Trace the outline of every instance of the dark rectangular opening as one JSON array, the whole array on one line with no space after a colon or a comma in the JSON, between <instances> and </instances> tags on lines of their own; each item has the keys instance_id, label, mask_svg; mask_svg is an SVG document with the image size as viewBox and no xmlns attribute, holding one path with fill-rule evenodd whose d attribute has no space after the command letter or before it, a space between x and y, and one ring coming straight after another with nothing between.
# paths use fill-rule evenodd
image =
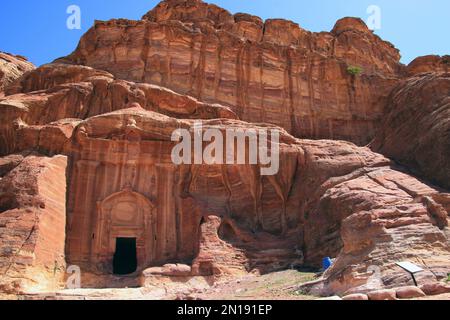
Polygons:
<instances>
[{"instance_id":1,"label":"dark rectangular opening","mask_svg":"<svg viewBox=\"0 0 450 320\"><path fill-rule=\"evenodd\" d=\"M137 270L137 257L136 238L116 238L116 249L113 261L113 273L119 275L125 275L133 273Z\"/></svg>"}]
</instances>

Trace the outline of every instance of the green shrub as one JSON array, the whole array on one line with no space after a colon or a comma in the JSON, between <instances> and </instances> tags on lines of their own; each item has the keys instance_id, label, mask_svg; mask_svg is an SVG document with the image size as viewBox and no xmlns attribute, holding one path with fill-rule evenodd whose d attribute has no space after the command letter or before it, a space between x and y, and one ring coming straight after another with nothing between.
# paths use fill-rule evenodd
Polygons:
<instances>
[{"instance_id":1,"label":"green shrub","mask_svg":"<svg viewBox=\"0 0 450 320\"><path fill-rule=\"evenodd\" d=\"M349 66L347 67L347 71L350 75L355 76L357 76L361 74L363 71L364 70L360 67L356 66Z\"/></svg>"}]
</instances>

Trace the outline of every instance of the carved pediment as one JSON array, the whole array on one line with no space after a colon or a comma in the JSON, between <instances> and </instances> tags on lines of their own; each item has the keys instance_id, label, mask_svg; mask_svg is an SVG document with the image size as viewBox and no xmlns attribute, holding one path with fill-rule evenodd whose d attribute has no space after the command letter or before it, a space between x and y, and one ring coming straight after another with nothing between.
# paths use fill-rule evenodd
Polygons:
<instances>
[{"instance_id":1,"label":"carved pediment","mask_svg":"<svg viewBox=\"0 0 450 320\"><path fill-rule=\"evenodd\" d=\"M142 226L146 218L150 217L151 213L155 206L150 200L143 195L132 191L129 189L123 189L125 190L113 194L101 201L99 205L99 208L102 218L110 221L112 226Z\"/></svg>"}]
</instances>

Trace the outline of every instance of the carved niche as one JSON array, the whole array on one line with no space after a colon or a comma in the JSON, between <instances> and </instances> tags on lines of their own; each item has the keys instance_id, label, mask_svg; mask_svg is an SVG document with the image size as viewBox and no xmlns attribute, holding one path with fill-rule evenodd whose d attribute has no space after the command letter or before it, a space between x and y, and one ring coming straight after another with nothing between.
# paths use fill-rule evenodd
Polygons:
<instances>
[{"instance_id":1,"label":"carved niche","mask_svg":"<svg viewBox=\"0 0 450 320\"><path fill-rule=\"evenodd\" d=\"M134 192L128 188L120 192L115 193L102 200L97 203L97 212L93 236L91 255L93 262L98 263L101 271L112 272L112 263L116 247L116 238L136 238L136 243L138 270L145 268L152 260L156 245L156 234L154 216L155 205L144 195Z\"/></svg>"}]
</instances>

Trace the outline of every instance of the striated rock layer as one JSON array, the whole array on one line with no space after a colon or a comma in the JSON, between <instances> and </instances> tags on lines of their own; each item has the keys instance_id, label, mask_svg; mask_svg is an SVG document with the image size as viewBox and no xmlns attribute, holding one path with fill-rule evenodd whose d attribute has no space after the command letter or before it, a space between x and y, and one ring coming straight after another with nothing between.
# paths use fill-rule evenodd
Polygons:
<instances>
[{"instance_id":1,"label":"striated rock layer","mask_svg":"<svg viewBox=\"0 0 450 320\"><path fill-rule=\"evenodd\" d=\"M0 99L0 233L0 291L17 293L52 289L63 284L64 264L81 266L83 286L135 285L136 278L144 285L160 285L162 281L186 281L197 275L209 279L301 267L320 268L323 257L336 257L335 264L310 289L321 295L368 293L372 297L382 289L410 286L413 280L394 263L408 259L426 270L416 277L422 288L437 288L450 270L448 167L448 75L442 67L446 58L420 58L407 67L400 65L398 51L369 31L362 21L352 18L341 19L330 33L311 33L286 20L263 20L246 14L231 14L221 8L198 1L163 1L139 21L119 20L98 23L82 38L76 51L68 57L30 71L4 87L5 97ZM189 142L194 145L200 119L203 133L212 128L226 137L225 131L269 130L280 134L279 142L270 135L269 145L279 147L279 171L266 177L260 173L266 166L259 164L175 164L171 156L176 143L172 139L173 131L183 129L190 133ZM136 267L124 278L116 277L121 241L132 242ZM240 144L232 139L234 148L249 153L251 139ZM349 75L348 66L363 67L363 75ZM368 143L376 135L369 148L355 145ZM330 138L326 140L309 140L304 138Z\"/></svg>"},{"instance_id":2,"label":"striated rock layer","mask_svg":"<svg viewBox=\"0 0 450 320\"><path fill-rule=\"evenodd\" d=\"M2 169L0 184L0 292L47 291L54 290L60 287L64 278L66 265L65 258L66 194L66 177L67 157L59 155L51 158L32 154L23 154L2 158L0 165Z\"/></svg>"},{"instance_id":3,"label":"striated rock layer","mask_svg":"<svg viewBox=\"0 0 450 320\"><path fill-rule=\"evenodd\" d=\"M394 159L407 166L419 175L450 190L450 73L441 73L431 72L420 74L407 79L394 90L387 105L388 112L381 130L372 144L372 148Z\"/></svg>"},{"instance_id":4,"label":"striated rock layer","mask_svg":"<svg viewBox=\"0 0 450 320\"><path fill-rule=\"evenodd\" d=\"M440 56L432 55L427 56L419 57L414 60L408 65L407 70L408 75L412 76L423 73L436 72L450 72L450 55Z\"/></svg>"},{"instance_id":5,"label":"striated rock layer","mask_svg":"<svg viewBox=\"0 0 450 320\"><path fill-rule=\"evenodd\" d=\"M89 118L76 124L64 143L70 159L66 253L68 263L82 266L84 271L100 274L112 273L116 239L122 237L137 238L138 270L171 262L192 264L191 276L234 275L252 271L266 272L294 266L319 266L323 256L337 256L336 264L329 272L328 282L321 292L350 293L370 279L369 265L380 265L380 287L409 284L411 280L395 267L394 262L405 258L427 266L427 274L423 281L435 281L447 275L450 252L448 241L448 216L450 196L395 169L389 160L364 148L360 148L346 142L298 140L280 131L280 170L276 176L261 177L258 166L228 165L174 165L170 157L174 142L170 141L171 133L177 128L193 129L194 120L179 120L137 106ZM235 120L218 119L203 121L204 129L257 128L253 125ZM39 141L32 149L51 154L56 144L49 144L45 139Z\"/></svg>"},{"instance_id":6,"label":"striated rock layer","mask_svg":"<svg viewBox=\"0 0 450 320\"><path fill-rule=\"evenodd\" d=\"M259 18L244 14L232 15L224 9L198 1L164 1L138 21L122 20L98 21L82 38L76 51L61 61L89 66L108 71L120 79L157 84L205 101L216 102L230 106L243 121L271 123L282 127L297 137L343 139L360 144L367 144L373 136L382 115L387 96L397 81L402 69L398 50L372 33L360 19L348 18L340 20L331 32L313 33L306 31L293 22L275 19L264 22ZM347 72L348 66L359 66L365 71L360 75L352 75Z\"/></svg>"},{"instance_id":7,"label":"striated rock layer","mask_svg":"<svg viewBox=\"0 0 450 320\"><path fill-rule=\"evenodd\" d=\"M6 92L9 95L0 101L4 121L0 126L0 154L8 154L24 148L36 146L41 139L51 147L54 153L62 152L65 148L64 141L79 120L120 109L137 103L149 110L180 118L208 119L215 118L237 118L234 112L227 107L221 105L204 103L188 96L178 94L168 89L153 85L142 83L137 84L121 80L115 80L113 76L105 72L92 69L87 67L50 64L41 67L29 73L8 88Z\"/></svg>"},{"instance_id":8,"label":"striated rock layer","mask_svg":"<svg viewBox=\"0 0 450 320\"><path fill-rule=\"evenodd\" d=\"M4 95L4 91L6 87L17 79L21 76L26 72L34 69L35 68L33 64L27 61L24 57L8 54L0 51L0 98Z\"/></svg>"}]
</instances>

